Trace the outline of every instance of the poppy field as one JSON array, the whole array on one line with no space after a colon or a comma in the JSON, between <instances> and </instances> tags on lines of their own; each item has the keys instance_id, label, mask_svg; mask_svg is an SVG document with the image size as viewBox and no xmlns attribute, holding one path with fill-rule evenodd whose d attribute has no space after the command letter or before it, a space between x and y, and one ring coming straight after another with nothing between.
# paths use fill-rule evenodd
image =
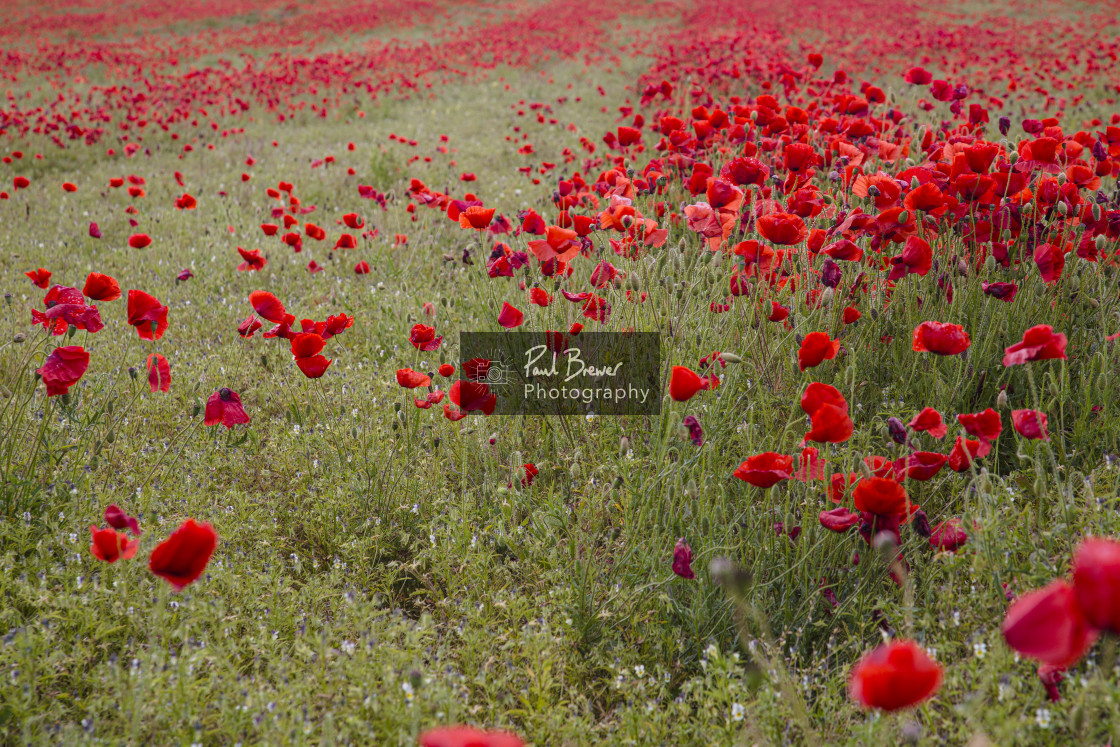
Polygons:
<instances>
[{"instance_id":1,"label":"poppy field","mask_svg":"<svg viewBox=\"0 0 1120 747\"><path fill-rule=\"evenodd\" d=\"M0 7L0 695L0 744L317 744L519 747L524 745L1117 744L1120 730L1120 3L971 1L639 2L372 0L13 0ZM531 335L556 354L599 333L657 333L660 368L657 414L604 415L586 401L566 416L507 414L488 378L495 360L462 355L460 334Z\"/></svg>"}]
</instances>

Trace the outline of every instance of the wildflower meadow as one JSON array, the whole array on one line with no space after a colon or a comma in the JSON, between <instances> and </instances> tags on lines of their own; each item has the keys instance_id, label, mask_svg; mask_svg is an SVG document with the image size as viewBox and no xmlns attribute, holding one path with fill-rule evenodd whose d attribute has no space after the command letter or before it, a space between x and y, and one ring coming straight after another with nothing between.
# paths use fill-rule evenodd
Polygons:
<instances>
[{"instance_id":1,"label":"wildflower meadow","mask_svg":"<svg viewBox=\"0 0 1120 747\"><path fill-rule=\"evenodd\" d=\"M1120 743L1120 9L1118 1L892 0L560 2L556 0L6 0L0 17L0 744L561 746L606 745L1111 745Z\"/></svg>"}]
</instances>

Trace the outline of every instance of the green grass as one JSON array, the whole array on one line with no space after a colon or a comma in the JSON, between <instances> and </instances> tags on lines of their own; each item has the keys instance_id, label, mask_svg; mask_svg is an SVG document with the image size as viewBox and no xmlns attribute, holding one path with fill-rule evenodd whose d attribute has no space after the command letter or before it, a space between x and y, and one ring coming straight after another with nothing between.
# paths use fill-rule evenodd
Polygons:
<instances>
[{"instance_id":1,"label":"green grass","mask_svg":"<svg viewBox=\"0 0 1120 747\"><path fill-rule=\"evenodd\" d=\"M715 349L739 354L719 389L645 419L469 418L457 424L415 407L393 379L397 367L430 370L453 355L458 331L496 329L491 295L530 310L510 281L490 286L476 249L474 266L442 261L473 241L445 217L421 207L411 223L402 192L412 174L456 195L472 190L510 217L521 207L549 210L550 175L535 189L515 172L525 159L500 138L519 123L546 161L578 138L562 129L571 120L592 140L614 125L602 103L620 100L630 75L555 69L556 81L575 80L578 93L528 74L442 90L429 99L401 100L359 119L262 125L178 160L180 142L151 137L152 156L106 158L103 148L54 151L18 164L34 183L0 206L2 312L0 442L0 739L8 743L413 744L420 730L455 721L510 728L535 744L887 744L909 736L922 744L1060 744L1117 739L1117 677L1105 647L1069 673L1060 703L1049 704L1030 664L1018 661L1000 638L1005 583L1019 593L1064 573L1072 548L1084 533L1120 535L1120 482L1105 455L1118 451L1116 348L1102 339L1119 329L1116 272L1072 259L1060 284L1049 289L1025 268L1004 273L1023 287L1011 306L982 296L976 273L956 276L953 302L937 288L937 274L902 281L888 310L840 331L841 303L795 314L791 331L756 320L745 297L728 314L712 315L707 304L726 295L731 263L711 261L679 227L654 257L613 262L639 279L650 300L633 306L614 291L615 329L663 330L663 360L691 366ZM806 381L836 384L852 403L855 437L823 452L835 470L854 470L863 454L898 455L885 423L932 405L947 416L994 406L1004 385L1015 408L1038 407L1050 414L1051 443L1018 442L1004 409L1005 433L981 469L909 487L935 520L962 516L971 536L965 552L935 556L923 540L903 531L912 573L903 589L888 581L886 564L856 537L827 534L815 518L829 503L822 484L789 482L764 493L730 477L744 457L766 450L793 453L807 427L797 402ZM169 303L171 327L159 343L142 343L125 323L124 301L99 304L107 329L71 338L91 351L91 368L68 402L47 399L32 373L51 344L27 319L42 295L21 273L41 265L78 288L93 269ZM887 630L919 639L947 669L937 698L906 717L869 716L847 701L846 677L851 664ZM304 380L278 341L238 338L250 290L274 291L299 318L350 312L356 325L327 344L335 363L322 380ZM257 224L271 220L264 188L286 179L334 239L334 220L355 209L381 231L378 241L328 262L324 245L297 255L262 240ZM203 580L176 596L146 570L146 552L188 516L213 523L222 540ZM87 530L111 502L141 516L144 533L138 558L108 566L89 555ZM1002 348L1042 321L1069 335L1071 360L1002 369ZM909 332L926 318L965 324L974 342L966 358L930 359L910 351ZM253 421L237 430L202 429L198 405L222 385L240 392ZM145 251L128 250L127 195L104 185L127 172L148 177L137 220L157 241ZM799 374L794 336L821 329L840 336L849 355ZM434 302L445 351L418 354L407 342L424 302ZM585 100L555 107L561 126L541 127L509 110L513 102L576 94ZM171 393L150 395L143 371L148 352L164 353L173 366ZM749 574L737 606L707 568L724 556ZM677 537L694 547L697 580L685 582L669 570ZM269 264L262 273L235 273L236 246L265 246ZM530 323L555 329L574 321L574 306L561 299ZM388 213L357 196L359 182L398 196ZM174 170L182 171L199 210L176 212ZM700 449L681 436L680 420L697 414L707 435ZM532 488L516 488L515 468L530 460L542 469ZM796 544L772 529L778 521L804 529ZM818 590L824 578L840 600L834 612ZM385 140L390 131L421 141L416 149ZM956 425L944 442L920 441L929 450L948 451ZM303 267L311 256L329 269L311 277ZM570 287L579 291L592 267L584 262ZM362 278L349 271L360 258L375 269ZM310 162L329 153L339 162L311 171ZM100 222L103 240L86 237L89 220ZM416 154L433 156L432 164L403 165ZM457 153L437 155L439 133ZM478 183L459 184L461 171L476 171ZM80 186L72 196L58 187L67 178ZM960 247L941 243L942 264ZM175 283L184 266L197 277Z\"/></svg>"}]
</instances>

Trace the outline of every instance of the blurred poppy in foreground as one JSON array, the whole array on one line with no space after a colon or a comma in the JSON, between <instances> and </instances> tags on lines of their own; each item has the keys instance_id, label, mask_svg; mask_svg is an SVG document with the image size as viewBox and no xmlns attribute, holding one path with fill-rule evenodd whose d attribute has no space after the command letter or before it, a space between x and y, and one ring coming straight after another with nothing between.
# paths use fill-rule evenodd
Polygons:
<instances>
[{"instance_id":1,"label":"blurred poppy in foreground","mask_svg":"<svg viewBox=\"0 0 1120 747\"><path fill-rule=\"evenodd\" d=\"M931 697L938 689L942 681L942 668L932 660L921 646L911 640L896 640L873 649L865 655L853 668L849 685L850 698L864 707L892 711L914 706Z\"/></svg>"},{"instance_id":2,"label":"blurred poppy in foreground","mask_svg":"<svg viewBox=\"0 0 1120 747\"><path fill-rule=\"evenodd\" d=\"M205 569L216 546L219 537L209 523L196 523L194 519L188 519L152 551L149 561L149 568L152 573L166 580L178 592L199 578Z\"/></svg>"}]
</instances>

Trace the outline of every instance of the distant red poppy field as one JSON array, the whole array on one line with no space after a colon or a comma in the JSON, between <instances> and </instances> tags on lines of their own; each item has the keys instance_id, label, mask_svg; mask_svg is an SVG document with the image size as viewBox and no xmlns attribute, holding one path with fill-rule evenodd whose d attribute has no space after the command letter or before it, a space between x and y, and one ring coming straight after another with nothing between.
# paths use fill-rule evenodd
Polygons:
<instances>
[{"instance_id":1,"label":"distant red poppy field","mask_svg":"<svg viewBox=\"0 0 1120 747\"><path fill-rule=\"evenodd\" d=\"M518 747L524 745L1112 745L1120 731L1120 3L898 2L649 2L277 0L12 0L0 7L0 287L0 742L7 744L317 744Z\"/></svg>"}]
</instances>

